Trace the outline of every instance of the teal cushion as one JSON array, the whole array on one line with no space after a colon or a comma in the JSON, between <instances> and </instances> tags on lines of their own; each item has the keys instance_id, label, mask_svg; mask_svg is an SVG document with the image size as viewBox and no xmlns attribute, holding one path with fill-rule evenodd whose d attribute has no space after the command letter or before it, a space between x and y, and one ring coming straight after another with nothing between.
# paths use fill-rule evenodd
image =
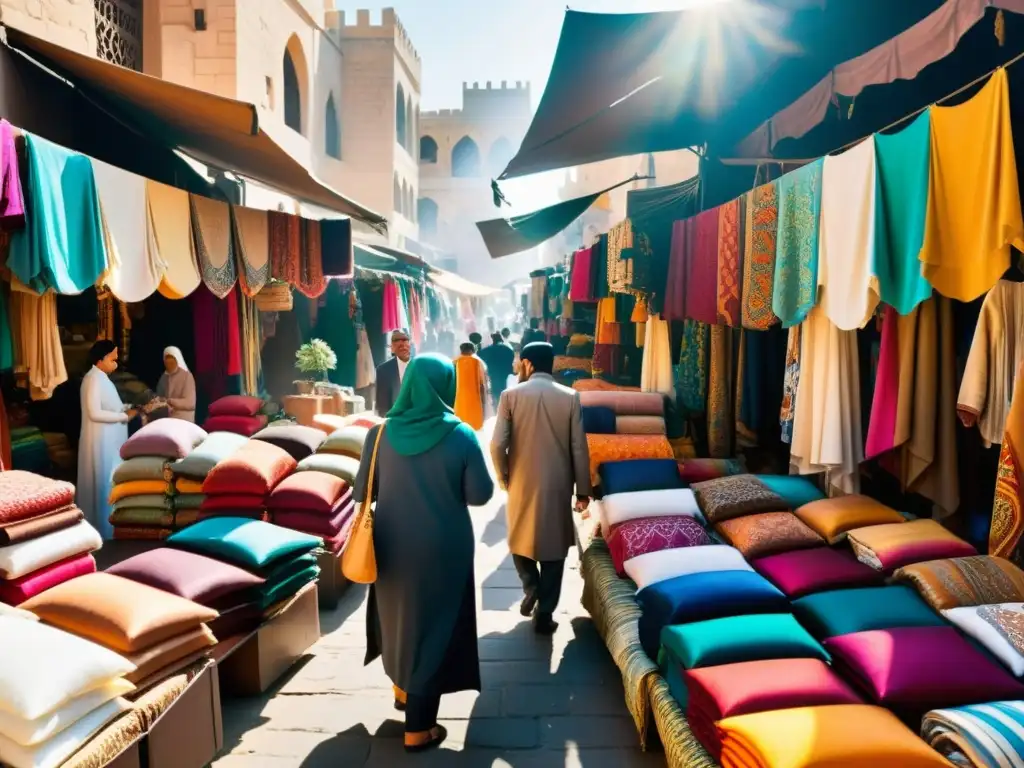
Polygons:
<instances>
[{"instance_id":1,"label":"teal cushion","mask_svg":"<svg viewBox=\"0 0 1024 768\"><path fill-rule=\"evenodd\" d=\"M665 627L661 634L661 644L687 669L770 659L811 658L829 662L830 656L790 613L736 616Z\"/></svg>"},{"instance_id":2,"label":"teal cushion","mask_svg":"<svg viewBox=\"0 0 1024 768\"><path fill-rule=\"evenodd\" d=\"M284 579L279 581L269 588L264 588L261 592L261 608L265 609L296 594L300 589L310 582L318 578L321 569L315 564L304 568Z\"/></svg>"},{"instance_id":3,"label":"teal cushion","mask_svg":"<svg viewBox=\"0 0 1024 768\"><path fill-rule=\"evenodd\" d=\"M803 625L817 638L824 639L857 632L908 627L947 626L945 619L929 607L910 586L903 585L848 589L818 593L796 600L793 604L793 612Z\"/></svg>"},{"instance_id":4,"label":"teal cushion","mask_svg":"<svg viewBox=\"0 0 1024 768\"><path fill-rule=\"evenodd\" d=\"M169 545L204 554L250 569L262 569L287 556L310 552L323 544L322 540L317 537L261 521L242 518L224 517L204 520L172 535L167 541Z\"/></svg>"},{"instance_id":5,"label":"teal cushion","mask_svg":"<svg viewBox=\"0 0 1024 768\"><path fill-rule=\"evenodd\" d=\"M815 485L804 477L779 475L755 475L759 480L773 492L782 497L791 509L796 509L805 504L825 498L825 494Z\"/></svg>"}]
</instances>

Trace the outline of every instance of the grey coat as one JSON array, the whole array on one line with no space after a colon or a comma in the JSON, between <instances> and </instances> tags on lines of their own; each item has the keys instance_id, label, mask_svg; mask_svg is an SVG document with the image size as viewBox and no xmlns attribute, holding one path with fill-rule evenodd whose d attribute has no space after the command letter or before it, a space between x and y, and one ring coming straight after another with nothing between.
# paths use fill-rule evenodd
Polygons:
<instances>
[{"instance_id":1,"label":"grey coat","mask_svg":"<svg viewBox=\"0 0 1024 768\"><path fill-rule=\"evenodd\" d=\"M549 374L534 374L529 380L504 392L501 397L491 445L491 452L499 483L508 490L507 510L510 552L542 562L564 559L568 550L575 544L575 531L572 513L573 494L590 496L592 492L590 477L589 455L578 392L556 383Z\"/></svg>"}]
</instances>

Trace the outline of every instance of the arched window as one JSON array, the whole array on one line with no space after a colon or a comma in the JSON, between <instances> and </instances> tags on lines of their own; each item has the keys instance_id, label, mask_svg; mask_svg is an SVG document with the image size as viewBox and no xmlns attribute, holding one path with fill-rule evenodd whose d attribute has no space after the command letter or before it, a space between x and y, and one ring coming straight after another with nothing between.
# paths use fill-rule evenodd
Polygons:
<instances>
[{"instance_id":1,"label":"arched window","mask_svg":"<svg viewBox=\"0 0 1024 768\"><path fill-rule=\"evenodd\" d=\"M492 144L488 154L488 169L490 174L495 177L503 171L514 156L514 150L511 142L506 137L501 137Z\"/></svg>"},{"instance_id":2,"label":"arched window","mask_svg":"<svg viewBox=\"0 0 1024 768\"><path fill-rule=\"evenodd\" d=\"M409 202L409 190L406 182L403 178L401 186L401 193L402 205L401 212L407 219L411 219L411 214Z\"/></svg>"},{"instance_id":3,"label":"arched window","mask_svg":"<svg viewBox=\"0 0 1024 768\"><path fill-rule=\"evenodd\" d=\"M397 173L395 173L393 180L393 202L394 210L400 214L403 214L403 200L401 187Z\"/></svg>"},{"instance_id":4,"label":"arched window","mask_svg":"<svg viewBox=\"0 0 1024 768\"><path fill-rule=\"evenodd\" d=\"M406 114L407 126L406 137L403 145L411 155L413 151L413 146L415 139L415 116L412 107L411 95L406 97Z\"/></svg>"},{"instance_id":5,"label":"arched window","mask_svg":"<svg viewBox=\"0 0 1024 768\"><path fill-rule=\"evenodd\" d=\"M434 235L437 233L438 221L438 206L436 202L429 198L420 198L417 203L417 216L421 235Z\"/></svg>"},{"instance_id":6,"label":"arched window","mask_svg":"<svg viewBox=\"0 0 1024 768\"><path fill-rule=\"evenodd\" d=\"M469 136L463 136L452 149L452 176L466 178L481 176L481 158L478 146Z\"/></svg>"},{"instance_id":7,"label":"arched window","mask_svg":"<svg viewBox=\"0 0 1024 768\"><path fill-rule=\"evenodd\" d=\"M429 135L425 135L419 139L419 158L421 163L430 164L436 164L438 161L438 146L436 141Z\"/></svg>"},{"instance_id":8,"label":"arched window","mask_svg":"<svg viewBox=\"0 0 1024 768\"><path fill-rule=\"evenodd\" d=\"M308 84L308 68L303 50L297 36L293 35L288 42L283 57L283 80L284 120L286 125L304 136L306 126L303 117L306 110L306 96Z\"/></svg>"},{"instance_id":9,"label":"arched window","mask_svg":"<svg viewBox=\"0 0 1024 768\"><path fill-rule=\"evenodd\" d=\"M325 152L328 156L337 159L341 159L341 138L339 118L333 97L333 94L329 94L325 110L325 134L324 138Z\"/></svg>"},{"instance_id":10,"label":"arched window","mask_svg":"<svg viewBox=\"0 0 1024 768\"><path fill-rule=\"evenodd\" d=\"M398 83L396 95L396 140L399 145L406 146L407 136L407 120L405 94L402 85Z\"/></svg>"},{"instance_id":11,"label":"arched window","mask_svg":"<svg viewBox=\"0 0 1024 768\"><path fill-rule=\"evenodd\" d=\"M420 123L419 107L415 105L412 115L412 129L410 132L409 151L414 161L418 159L419 135L419 121Z\"/></svg>"}]
</instances>

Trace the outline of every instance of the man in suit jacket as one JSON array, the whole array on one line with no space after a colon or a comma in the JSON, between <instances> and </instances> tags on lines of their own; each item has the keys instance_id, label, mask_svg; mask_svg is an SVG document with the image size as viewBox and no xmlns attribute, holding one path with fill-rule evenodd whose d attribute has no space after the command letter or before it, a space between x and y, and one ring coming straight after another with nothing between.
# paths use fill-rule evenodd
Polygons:
<instances>
[{"instance_id":1,"label":"man in suit jacket","mask_svg":"<svg viewBox=\"0 0 1024 768\"><path fill-rule=\"evenodd\" d=\"M405 370L412 355L410 336L405 330L394 330L391 335L391 347L392 357L376 368L375 411L380 417L385 417L397 400Z\"/></svg>"},{"instance_id":2,"label":"man in suit jacket","mask_svg":"<svg viewBox=\"0 0 1024 768\"><path fill-rule=\"evenodd\" d=\"M499 483L508 493L507 507L509 547L525 593L520 609L524 616L534 615L534 627L539 634L552 634L558 625L552 620L560 595L566 555L577 539L572 512L572 497L575 492L577 512L585 509L592 493L588 450L578 392L555 382L552 376L554 354L550 343L533 343L524 346L521 352L519 384L501 395L491 446L491 452Z\"/></svg>"}]
</instances>

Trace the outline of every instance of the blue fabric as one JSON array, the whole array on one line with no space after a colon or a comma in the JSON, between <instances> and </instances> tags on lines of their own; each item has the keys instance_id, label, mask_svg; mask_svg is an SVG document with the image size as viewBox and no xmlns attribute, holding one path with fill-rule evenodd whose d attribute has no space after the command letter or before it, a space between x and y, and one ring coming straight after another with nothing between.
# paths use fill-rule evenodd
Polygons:
<instances>
[{"instance_id":1,"label":"blue fabric","mask_svg":"<svg viewBox=\"0 0 1024 768\"><path fill-rule=\"evenodd\" d=\"M784 594L762 576L751 571L715 571L680 576L650 585L637 593L637 600L642 612L638 624L641 644L653 660L657 657L662 629L667 626L747 614L778 613L790 613L790 604Z\"/></svg>"},{"instance_id":2,"label":"blue fabric","mask_svg":"<svg viewBox=\"0 0 1024 768\"><path fill-rule=\"evenodd\" d=\"M692 669L751 661L778 659L817 659L830 664L830 655L801 625L792 615L779 613L734 616L666 627L661 632L662 651L670 651L685 669Z\"/></svg>"},{"instance_id":3,"label":"blue fabric","mask_svg":"<svg viewBox=\"0 0 1024 768\"><path fill-rule=\"evenodd\" d=\"M790 509L797 509L805 504L825 498L825 494L809 480L803 477L779 475L755 475L767 488L784 499Z\"/></svg>"},{"instance_id":4,"label":"blue fabric","mask_svg":"<svg viewBox=\"0 0 1024 768\"><path fill-rule=\"evenodd\" d=\"M793 603L793 612L803 625L816 637L823 639L857 632L905 627L947 626L946 620L927 605L914 589L906 585L846 589L819 593L801 598Z\"/></svg>"},{"instance_id":5,"label":"blue fabric","mask_svg":"<svg viewBox=\"0 0 1024 768\"><path fill-rule=\"evenodd\" d=\"M616 415L614 410L608 407L594 406L582 406L582 415L585 432L589 434L615 434L616 430Z\"/></svg>"},{"instance_id":6,"label":"blue fabric","mask_svg":"<svg viewBox=\"0 0 1024 768\"><path fill-rule=\"evenodd\" d=\"M678 658L670 650L663 646L659 652L657 662L673 697L684 711L688 704L688 689L683 676L682 666Z\"/></svg>"},{"instance_id":7,"label":"blue fabric","mask_svg":"<svg viewBox=\"0 0 1024 768\"><path fill-rule=\"evenodd\" d=\"M241 518L226 517L203 520L170 536L167 540L168 545L210 556L248 569L263 569L275 563L281 558L311 551L322 546L322 540L317 537L261 521Z\"/></svg>"},{"instance_id":8,"label":"blue fabric","mask_svg":"<svg viewBox=\"0 0 1024 768\"><path fill-rule=\"evenodd\" d=\"M672 459L635 459L623 461L602 463L599 469L602 492L606 495L647 490L673 489L683 487L679 474L678 463Z\"/></svg>"}]
</instances>

